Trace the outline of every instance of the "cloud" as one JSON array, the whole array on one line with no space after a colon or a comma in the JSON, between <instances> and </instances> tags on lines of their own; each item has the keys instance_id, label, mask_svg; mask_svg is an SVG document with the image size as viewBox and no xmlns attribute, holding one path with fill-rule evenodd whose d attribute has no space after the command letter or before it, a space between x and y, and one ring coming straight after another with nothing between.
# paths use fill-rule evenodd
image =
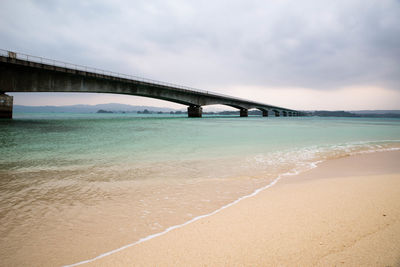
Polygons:
<instances>
[{"instance_id":1,"label":"cloud","mask_svg":"<svg viewBox=\"0 0 400 267\"><path fill-rule=\"evenodd\" d=\"M120 0L112 1L54 1L2 0L0 11L0 38L5 48L120 72L231 94L230 87L257 87L260 94L269 88L308 88L314 92L320 90L339 90L339 88L372 87L400 90L400 1L348 0L329 1L260 1L256 0L242 1L179 1L175 0L165 1Z\"/></svg>"}]
</instances>

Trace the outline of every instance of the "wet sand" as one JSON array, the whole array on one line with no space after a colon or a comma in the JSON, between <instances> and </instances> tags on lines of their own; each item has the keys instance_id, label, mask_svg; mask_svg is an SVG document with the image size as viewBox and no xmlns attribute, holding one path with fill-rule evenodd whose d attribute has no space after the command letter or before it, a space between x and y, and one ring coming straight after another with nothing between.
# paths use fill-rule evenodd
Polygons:
<instances>
[{"instance_id":1,"label":"wet sand","mask_svg":"<svg viewBox=\"0 0 400 267\"><path fill-rule=\"evenodd\" d=\"M400 266L400 151L358 155L330 161L320 164L318 168L296 176L289 176L282 179L274 186L253 197L242 200L237 204L225 209L214 215L204 218L155 238L102 258L85 265L102 266L289 266Z\"/></svg>"}]
</instances>

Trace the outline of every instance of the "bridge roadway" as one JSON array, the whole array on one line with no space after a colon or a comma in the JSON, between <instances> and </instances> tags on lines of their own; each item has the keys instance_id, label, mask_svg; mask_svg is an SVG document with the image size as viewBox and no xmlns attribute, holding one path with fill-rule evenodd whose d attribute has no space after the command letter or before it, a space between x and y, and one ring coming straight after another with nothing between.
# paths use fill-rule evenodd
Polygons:
<instances>
[{"instance_id":1,"label":"bridge roadway","mask_svg":"<svg viewBox=\"0 0 400 267\"><path fill-rule=\"evenodd\" d=\"M5 94L7 92L74 92L107 93L133 95L153 98L170 101L188 106L188 117L202 117L202 106L217 104L230 106L239 109L241 117L248 117L248 109L259 109L263 116L267 116L270 111L276 116L302 116L301 112L285 108L252 101L211 92L127 75L82 66L3 50L0 49L0 117L7 118L12 118L12 113L13 97Z\"/></svg>"}]
</instances>

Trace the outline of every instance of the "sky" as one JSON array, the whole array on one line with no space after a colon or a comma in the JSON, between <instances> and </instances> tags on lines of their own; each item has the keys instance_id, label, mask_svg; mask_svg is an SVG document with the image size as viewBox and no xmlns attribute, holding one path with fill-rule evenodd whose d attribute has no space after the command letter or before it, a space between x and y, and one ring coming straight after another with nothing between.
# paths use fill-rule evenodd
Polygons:
<instances>
[{"instance_id":1,"label":"sky","mask_svg":"<svg viewBox=\"0 0 400 267\"><path fill-rule=\"evenodd\" d=\"M0 48L4 49L173 83L299 110L317 110L400 109L400 0L338 0L334 1L308 0L295 1L281 0L212 1L192 0L181 1L173 0L114 0L110 1L68 0L0 0ZM14 93L14 104L31 105L60 105L114 103L180 108L185 106L154 99L132 96L104 94L26 93ZM216 109L230 109L224 106Z\"/></svg>"}]
</instances>

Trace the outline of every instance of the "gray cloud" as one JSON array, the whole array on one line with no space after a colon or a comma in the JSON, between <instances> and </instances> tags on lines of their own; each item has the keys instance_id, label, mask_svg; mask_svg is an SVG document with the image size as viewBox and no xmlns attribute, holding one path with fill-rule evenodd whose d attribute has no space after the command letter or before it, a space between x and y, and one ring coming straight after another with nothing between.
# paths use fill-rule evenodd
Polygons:
<instances>
[{"instance_id":1,"label":"gray cloud","mask_svg":"<svg viewBox=\"0 0 400 267\"><path fill-rule=\"evenodd\" d=\"M265 87L303 87L315 89L332 89L340 87L370 85L400 90L400 1L349 0L345 1L179 1L51 1L3 0L0 5L0 40L4 48L147 77L214 90L243 85Z\"/></svg>"}]
</instances>

